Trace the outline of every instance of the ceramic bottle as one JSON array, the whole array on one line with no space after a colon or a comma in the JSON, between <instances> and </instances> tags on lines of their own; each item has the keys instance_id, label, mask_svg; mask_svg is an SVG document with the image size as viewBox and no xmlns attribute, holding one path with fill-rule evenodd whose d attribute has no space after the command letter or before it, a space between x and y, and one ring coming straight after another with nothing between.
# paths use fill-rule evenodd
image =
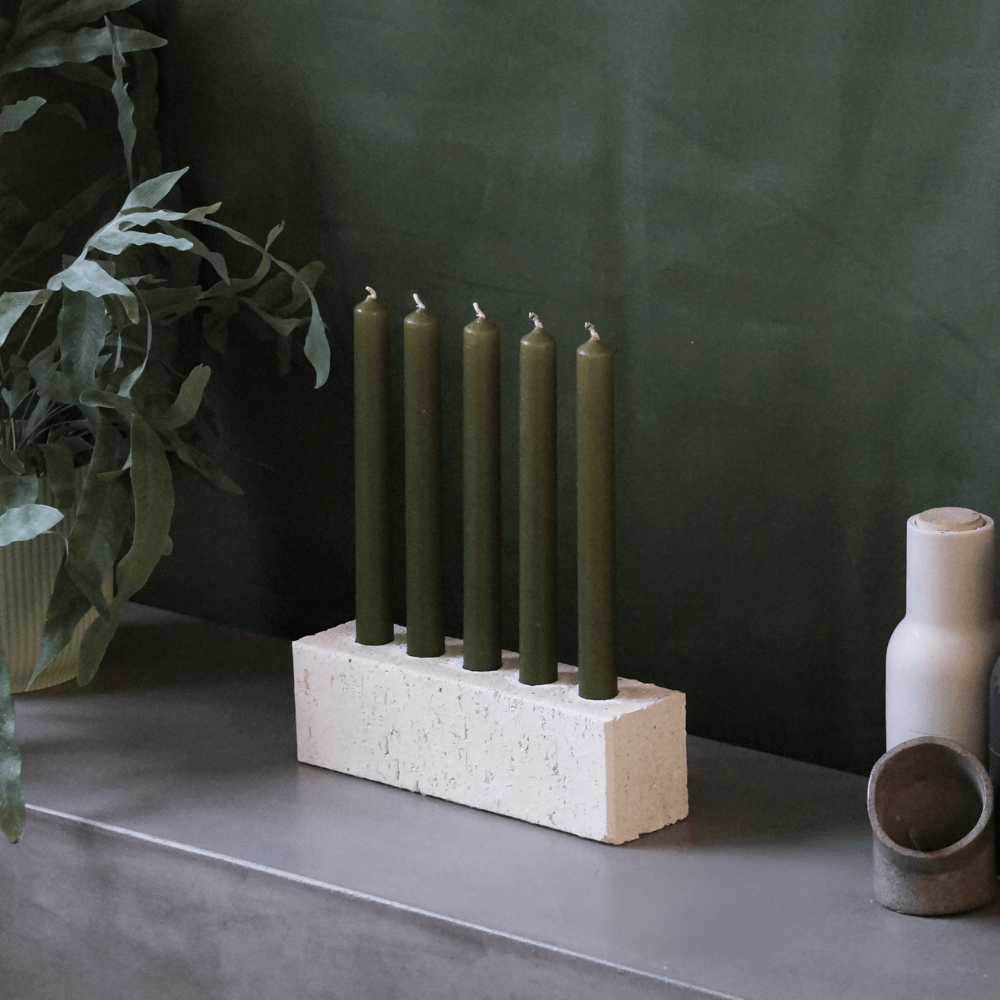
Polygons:
<instances>
[{"instance_id":1,"label":"ceramic bottle","mask_svg":"<svg viewBox=\"0 0 1000 1000\"><path fill-rule=\"evenodd\" d=\"M990 517L965 508L945 507L930 509L907 520L906 614L891 636L886 655L886 722L887 750L919 736L935 736L953 740L987 766L989 674L1000 651L1000 624L995 617L993 603L994 524Z\"/></svg>"}]
</instances>

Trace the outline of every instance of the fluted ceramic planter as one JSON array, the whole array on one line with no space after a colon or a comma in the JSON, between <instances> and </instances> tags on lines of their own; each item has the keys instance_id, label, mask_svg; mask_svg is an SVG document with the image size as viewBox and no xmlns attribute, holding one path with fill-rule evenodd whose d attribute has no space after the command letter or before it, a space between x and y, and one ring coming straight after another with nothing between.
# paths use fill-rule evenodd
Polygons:
<instances>
[{"instance_id":1,"label":"fluted ceramic planter","mask_svg":"<svg viewBox=\"0 0 1000 1000\"><path fill-rule=\"evenodd\" d=\"M14 693L25 691L39 655L46 612L57 575L66 551L65 539L60 534L43 534L33 539L0 547L0 639L11 670L11 686ZM92 609L81 620L66 647L32 686L33 691L75 678L81 640L86 629L97 616ZM44 477L39 480L38 503L55 505ZM81 489L86 467L77 470L77 496ZM110 580L104 590L110 597Z\"/></svg>"},{"instance_id":2,"label":"fluted ceramic planter","mask_svg":"<svg viewBox=\"0 0 1000 1000\"><path fill-rule=\"evenodd\" d=\"M883 906L903 913L928 916L959 913L985 906L997 899L998 887L994 847L993 792L989 776L977 758L952 741L936 737L921 737L898 745L881 757L872 770L868 788L868 810L873 832L874 898Z\"/></svg>"}]
</instances>

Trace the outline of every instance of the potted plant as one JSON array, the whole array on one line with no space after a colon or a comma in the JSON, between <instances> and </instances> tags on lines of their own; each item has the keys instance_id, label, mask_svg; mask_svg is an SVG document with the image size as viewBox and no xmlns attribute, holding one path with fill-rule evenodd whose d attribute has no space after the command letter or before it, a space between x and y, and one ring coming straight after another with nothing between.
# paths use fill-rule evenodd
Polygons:
<instances>
[{"instance_id":1,"label":"potted plant","mask_svg":"<svg viewBox=\"0 0 1000 1000\"><path fill-rule=\"evenodd\" d=\"M272 256L270 247L283 227L275 226L262 246L212 218L219 204L186 210L178 205L181 169L163 173L156 133L156 63L151 50L166 43L124 11L137 0L9 0L0 7L0 507L0 553L43 542L50 546L51 580L24 602L43 620L37 659L16 669L15 689L64 681L68 667L57 659L69 647L75 661L69 667L81 685L92 679L118 623L123 605L139 590L170 545L174 471L184 464L223 490L240 491L212 458L213 424L202 401L211 370L205 363L177 371L178 347L195 335L216 351L224 350L228 320L242 309L254 313L279 346L279 368L287 369L292 341L304 332L303 349L320 387L329 375L329 344L313 291L323 265L315 261L298 270ZM0 827L12 842L23 833L24 802L14 724L11 665L5 651L18 645L0 633ZM224 256L200 239L207 229L252 249L260 263L249 277L233 277ZM79 130L80 140L66 157L66 129ZM39 184L48 167L56 182Z\"/></svg>"}]
</instances>

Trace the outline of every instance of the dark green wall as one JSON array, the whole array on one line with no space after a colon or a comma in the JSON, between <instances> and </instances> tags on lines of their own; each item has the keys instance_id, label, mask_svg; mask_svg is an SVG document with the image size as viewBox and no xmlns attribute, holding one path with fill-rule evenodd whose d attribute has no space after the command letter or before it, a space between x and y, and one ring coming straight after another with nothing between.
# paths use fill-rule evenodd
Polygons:
<instances>
[{"instance_id":1,"label":"dark green wall","mask_svg":"<svg viewBox=\"0 0 1000 1000\"><path fill-rule=\"evenodd\" d=\"M560 342L562 658L574 662L573 354L590 319L618 355L620 673L685 690L692 733L866 773L883 747L884 646L903 610L904 518L933 504L964 504L1000 515L996 424L1000 9L994 4L708 0L409 2L402 0L164 0L153 20L171 42L163 54L163 113L170 165L192 165L189 198L225 202L221 217L260 236L280 217L289 225L277 248L295 263L319 256L329 265L320 293L340 369L327 388L312 394L304 370L278 387L266 350L231 360L219 381L227 402L273 472L244 468L251 496L235 502L188 482L182 491L174 554L143 595L148 601L286 636L324 629L351 615L350 310L371 283L393 306L397 328L416 290L445 321L448 631L460 631L460 333L477 299L505 333L505 645L516 647L516 343L534 309Z\"/></svg>"}]
</instances>

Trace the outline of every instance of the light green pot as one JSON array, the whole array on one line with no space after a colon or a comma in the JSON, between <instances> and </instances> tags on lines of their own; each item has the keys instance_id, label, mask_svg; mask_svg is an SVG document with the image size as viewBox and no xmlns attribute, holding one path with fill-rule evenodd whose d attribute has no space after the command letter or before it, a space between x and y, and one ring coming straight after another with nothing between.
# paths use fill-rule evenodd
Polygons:
<instances>
[{"instance_id":1,"label":"light green pot","mask_svg":"<svg viewBox=\"0 0 1000 1000\"><path fill-rule=\"evenodd\" d=\"M66 551L65 539L59 534L44 534L30 540L0 547L0 640L11 671L11 686L14 693L25 691L39 655L46 612L58 572ZM81 620L66 647L33 684L31 690L49 687L75 678L81 640L84 632L97 615L92 609ZM38 503L54 504L44 477L39 480ZM77 496L80 491L86 471L85 467L77 470ZM110 597L111 579L105 583L105 594Z\"/></svg>"}]
</instances>

